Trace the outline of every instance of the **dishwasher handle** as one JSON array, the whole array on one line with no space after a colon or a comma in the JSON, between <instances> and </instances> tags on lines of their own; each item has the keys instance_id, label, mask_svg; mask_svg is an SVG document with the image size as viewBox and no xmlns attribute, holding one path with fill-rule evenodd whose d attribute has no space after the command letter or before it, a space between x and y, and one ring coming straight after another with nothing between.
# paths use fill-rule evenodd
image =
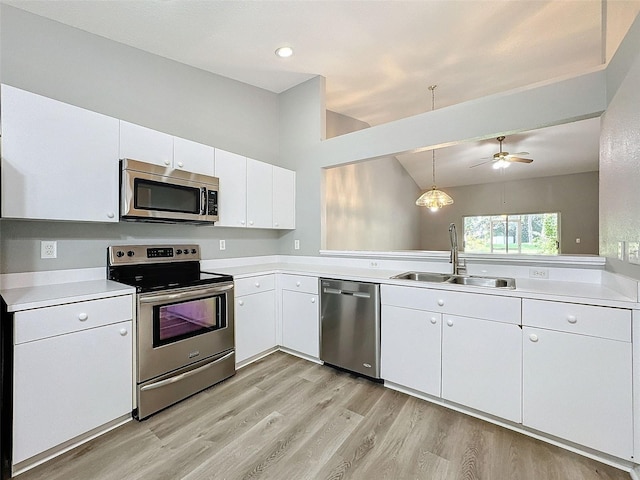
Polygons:
<instances>
[{"instance_id":1,"label":"dishwasher handle","mask_svg":"<svg viewBox=\"0 0 640 480\"><path fill-rule=\"evenodd\" d=\"M362 298L371 298L370 293L353 291L344 290L331 288L324 288L322 293L329 294L345 295L352 296Z\"/></svg>"}]
</instances>

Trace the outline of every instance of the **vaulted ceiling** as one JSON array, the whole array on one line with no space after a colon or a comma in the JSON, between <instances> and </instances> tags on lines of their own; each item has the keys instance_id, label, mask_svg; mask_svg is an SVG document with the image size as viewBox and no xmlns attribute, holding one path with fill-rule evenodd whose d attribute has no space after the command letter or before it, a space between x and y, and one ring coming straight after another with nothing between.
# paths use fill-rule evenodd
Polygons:
<instances>
[{"instance_id":1,"label":"vaulted ceiling","mask_svg":"<svg viewBox=\"0 0 640 480\"><path fill-rule=\"evenodd\" d=\"M437 84L436 108L596 68L609 60L640 9L640 0L593 0L571 1L549 0L460 0L312 1L125 0L0 0L7 4L158 55L278 93L319 74L326 78L326 108L375 125L431 110L430 84ZM530 139L512 137L505 142L508 151L529 151L535 164L511 166L510 172L539 164L553 152L572 150L570 162L587 157L593 166L594 159L593 142L577 141L568 148L568 135L551 135L543 140L543 130ZM437 153L443 185L460 183L447 175L447 168L457 166L445 159L454 157L465 165L497 151L497 141L466 146L474 150ZM422 189L431 185L430 155L427 151L427 173L424 172L425 156L400 159ZM284 44L294 48L292 58L278 58L273 51ZM590 145L590 150L578 151L581 145ZM583 135L592 135L592 129L585 128Z\"/></svg>"}]
</instances>

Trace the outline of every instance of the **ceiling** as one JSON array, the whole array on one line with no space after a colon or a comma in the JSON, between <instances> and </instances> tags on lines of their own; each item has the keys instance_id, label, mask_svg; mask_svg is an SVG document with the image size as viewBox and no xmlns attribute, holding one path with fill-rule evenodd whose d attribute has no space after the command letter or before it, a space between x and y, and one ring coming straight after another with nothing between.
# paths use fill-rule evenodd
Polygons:
<instances>
[{"instance_id":1,"label":"ceiling","mask_svg":"<svg viewBox=\"0 0 640 480\"><path fill-rule=\"evenodd\" d=\"M257 1L181 0L0 0L7 4L158 55L278 93L320 74L326 78L326 108L373 125L380 124L432 110L428 85L437 84L436 108L442 107L565 75L580 73L606 63L640 10L640 0L579 0L411 0L307 0ZM505 151L529 151L535 160L532 165L514 165L508 170L541 169L546 159L554 165L586 159L593 166L599 152L590 137L594 132L585 126L583 141L576 140L570 155L562 158L553 155L567 150L568 136L546 129L506 139ZM448 176L446 165L467 164L497 151L497 141L465 145L474 149L464 153L462 145L438 152L438 175L444 186L457 184L467 175ZM404 155L400 160L421 187L431 186L430 154L421 153L413 160ZM277 58L273 51L281 45L292 45L295 55L286 59ZM491 168L472 168L475 178ZM571 138L577 135L581 124L575 125Z\"/></svg>"}]
</instances>

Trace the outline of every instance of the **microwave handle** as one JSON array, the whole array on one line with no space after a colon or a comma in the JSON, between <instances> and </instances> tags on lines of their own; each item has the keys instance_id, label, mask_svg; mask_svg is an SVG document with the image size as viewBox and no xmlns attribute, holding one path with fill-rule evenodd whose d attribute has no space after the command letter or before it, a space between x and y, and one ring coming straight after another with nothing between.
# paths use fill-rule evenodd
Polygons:
<instances>
[{"instance_id":1,"label":"microwave handle","mask_svg":"<svg viewBox=\"0 0 640 480\"><path fill-rule=\"evenodd\" d=\"M200 215L206 215L207 213L207 188L205 187L201 187L200 190L201 190L200 199Z\"/></svg>"}]
</instances>

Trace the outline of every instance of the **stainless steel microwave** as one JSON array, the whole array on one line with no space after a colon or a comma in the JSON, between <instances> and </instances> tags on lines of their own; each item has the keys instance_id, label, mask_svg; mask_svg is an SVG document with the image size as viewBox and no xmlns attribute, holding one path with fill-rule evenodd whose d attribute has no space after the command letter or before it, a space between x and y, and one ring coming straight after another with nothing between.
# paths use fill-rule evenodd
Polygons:
<instances>
[{"instance_id":1,"label":"stainless steel microwave","mask_svg":"<svg viewBox=\"0 0 640 480\"><path fill-rule=\"evenodd\" d=\"M130 159L121 159L120 164L121 205L120 218L127 221L170 222L185 222L201 224L211 224L218 220L218 202L219 178L175 169Z\"/></svg>"}]
</instances>

